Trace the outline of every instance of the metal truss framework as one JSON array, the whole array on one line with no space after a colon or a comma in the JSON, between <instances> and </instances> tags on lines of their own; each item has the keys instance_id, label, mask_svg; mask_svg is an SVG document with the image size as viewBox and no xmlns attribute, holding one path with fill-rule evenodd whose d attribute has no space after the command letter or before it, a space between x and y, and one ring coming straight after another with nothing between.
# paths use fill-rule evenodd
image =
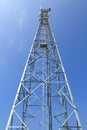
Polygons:
<instances>
[{"instance_id":1,"label":"metal truss framework","mask_svg":"<svg viewBox=\"0 0 87 130\"><path fill-rule=\"evenodd\" d=\"M6 128L6 130L82 130L82 128L78 115L77 109L74 103L72 95L70 88L63 65L59 52L56 42L49 23L49 13L51 9L47 8L48 9L41 9L40 11L39 22L39 26L36 33L27 61L25 67L16 95L11 112L9 118Z\"/></svg>"}]
</instances>

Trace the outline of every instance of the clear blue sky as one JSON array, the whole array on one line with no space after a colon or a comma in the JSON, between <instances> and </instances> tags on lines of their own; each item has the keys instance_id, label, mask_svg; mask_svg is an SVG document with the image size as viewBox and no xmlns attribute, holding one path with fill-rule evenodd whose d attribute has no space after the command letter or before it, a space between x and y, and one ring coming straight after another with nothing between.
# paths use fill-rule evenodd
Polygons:
<instances>
[{"instance_id":1,"label":"clear blue sky","mask_svg":"<svg viewBox=\"0 0 87 130\"><path fill-rule=\"evenodd\" d=\"M50 14L50 20L55 37L59 47L60 52L63 62L71 88L76 105L78 109L79 115L83 128L83 130L87 130L87 0L0 0L0 130L5 130L5 128L10 112L15 95L18 87L26 60L36 31L37 25L38 27L38 19L39 11L40 7L51 7L52 10Z\"/></svg>"}]
</instances>

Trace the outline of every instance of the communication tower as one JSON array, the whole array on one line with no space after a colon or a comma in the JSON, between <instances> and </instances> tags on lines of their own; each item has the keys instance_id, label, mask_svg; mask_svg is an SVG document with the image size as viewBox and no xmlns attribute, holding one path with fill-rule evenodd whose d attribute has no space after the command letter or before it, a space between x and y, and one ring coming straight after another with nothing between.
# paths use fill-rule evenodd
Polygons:
<instances>
[{"instance_id":1,"label":"communication tower","mask_svg":"<svg viewBox=\"0 0 87 130\"><path fill-rule=\"evenodd\" d=\"M39 20L39 24L33 43L27 60L21 80L19 85L13 105L11 111L6 128L6 130L82 130L82 127L79 118L76 106L75 106L73 98L69 84L66 75L62 61L60 55L54 36L49 22L49 12L52 10L49 8L45 9L41 9L40 11Z\"/></svg>"}]
</instances>

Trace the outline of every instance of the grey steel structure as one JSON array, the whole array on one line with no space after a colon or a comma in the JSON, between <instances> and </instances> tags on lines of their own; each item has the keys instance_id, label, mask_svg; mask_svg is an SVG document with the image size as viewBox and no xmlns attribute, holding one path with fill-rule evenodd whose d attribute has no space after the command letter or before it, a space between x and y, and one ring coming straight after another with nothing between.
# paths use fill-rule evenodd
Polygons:
<instances>
[{"instance_id":1,"label":"grey steel structure","mask_svg":"<svg viewBox=\"0 0 87 130\"><path fill-rule=\"evenodd\" d=\"M42 9L40 10L39 21L39 26L36 33L27 61L25 67L16 95L11 112L9 118L6 128L6 130L82 130L82 127L79 118L76 106L75 106L70 88L63 65L59 52L54 36L52 32L51 27L49 21L49 13L51 9L47 8L48 9Z\"/></svg>"}]
</instances>

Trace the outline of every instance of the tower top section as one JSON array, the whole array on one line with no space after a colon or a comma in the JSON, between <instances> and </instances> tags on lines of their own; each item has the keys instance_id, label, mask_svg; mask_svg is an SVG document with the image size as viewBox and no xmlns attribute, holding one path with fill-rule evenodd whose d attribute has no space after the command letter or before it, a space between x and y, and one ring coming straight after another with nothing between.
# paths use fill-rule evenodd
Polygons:
<instances>
[{"instance_id":1,"label":"tower top section","mask_svg":"<svg viewBox=\"0 0 87 130\"><path fill-rule=\"evenodd\" d=\"M41 8L40 11L39 19L40 23L40 24L45 25L49 24L48 23L49 12L51 11L51 8L47 8L45 9Z\"/></svg>"}]
</instances>

